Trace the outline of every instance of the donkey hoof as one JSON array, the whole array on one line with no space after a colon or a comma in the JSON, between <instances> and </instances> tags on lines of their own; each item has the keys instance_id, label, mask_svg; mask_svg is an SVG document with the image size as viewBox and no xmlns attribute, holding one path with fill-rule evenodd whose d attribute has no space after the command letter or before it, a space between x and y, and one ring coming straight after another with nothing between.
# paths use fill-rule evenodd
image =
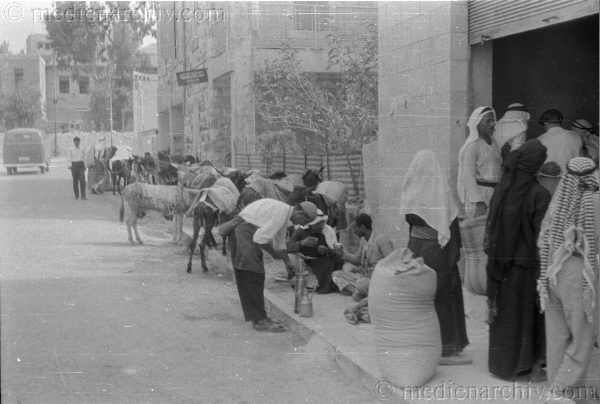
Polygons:
<instances>
[{"instance_id":1,"label":"donkey hoof","mask_svg":"<svg viewBox=\"0 0 600 404\"><path fill-rule=\"evenodd\" d=\"M189 274L193 273L192 272L191 267L188 267L186 272Z\"/></svg>"},{"instance_id":2,"label":"donkey hoof","mask_svg":"<svg viewBox=\"0 0 600 404\"><path fill-rule=\"evenodd\" d=\"M205 274L209 272L209 269L206 267L203 268L203 273Z\"/></svg>"},{"instance_id":3,"label":"donkey hoof","mask_svg":"<svg viewBox=\"0 0 600 404\"><path fill-rule=\"evenodd\" d=\"M142 240L138 240L138 244L141 245L145 244L143 243Z\"/></svg>"},{"instance_id":4,"label":"donkey hoof","mask_svg":"<svg viewBox=\"0 0 600 404\"><path fill-rule=\"evenodd\" d=\"M134 245L136 244L134 240L130 239L132 240L129 240L130 243Z\"/></svg>"}]
</instances>

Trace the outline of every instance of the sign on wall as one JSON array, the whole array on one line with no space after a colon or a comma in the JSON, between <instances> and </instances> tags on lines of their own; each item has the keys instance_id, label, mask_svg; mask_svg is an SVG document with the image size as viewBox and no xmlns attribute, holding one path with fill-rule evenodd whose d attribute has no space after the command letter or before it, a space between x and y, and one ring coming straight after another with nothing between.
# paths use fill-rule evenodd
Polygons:
<instances>
[{"instance_id":1,"label":"sign on wall","mask_svg":"<svg viewBox=\"0 0 600 404\"><path fill-rule=\"evenodd\" d=\"M206 68L181 72L176 73L177 81L179 86L184 86L192 84L196 84L208 81L207 71Z\"/></svg>"}]
</instances>

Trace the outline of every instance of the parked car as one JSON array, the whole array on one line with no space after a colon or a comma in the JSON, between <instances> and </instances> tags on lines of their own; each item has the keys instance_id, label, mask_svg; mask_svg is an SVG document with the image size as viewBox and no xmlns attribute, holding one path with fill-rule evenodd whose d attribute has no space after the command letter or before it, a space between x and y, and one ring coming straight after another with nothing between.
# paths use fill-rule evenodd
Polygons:
<instances>
[{"instance_id":1,"label":"parked car","mask_svg":"<svg viewBox=\"0 0 600 404\"><path fill-rule=\"evenodd\" d=\"M19 128L10 130L5 133L3 151L3 162L9 175L16 173L18 168L39 168L42 174L49 171L49 164L45 147L45 140L46 136L44 132L38 129L32 128Z\"/></svg>"}]
</instances>

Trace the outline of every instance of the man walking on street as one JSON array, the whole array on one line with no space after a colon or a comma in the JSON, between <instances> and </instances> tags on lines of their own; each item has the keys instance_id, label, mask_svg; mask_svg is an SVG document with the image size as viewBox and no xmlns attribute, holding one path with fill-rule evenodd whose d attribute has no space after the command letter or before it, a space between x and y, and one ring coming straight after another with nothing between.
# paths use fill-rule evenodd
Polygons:
<instances>
[{"instance_id":1,"label":"man walking on street","mask_svg":"<svg viewBox=\"0 0 600 404\"><path fill-rule=\"evenodd\" d=\"M79 199L80 191L81 190L81 200L87 200L85 190L86 183L85 180L85 162L84 164L85 154L82 148L80 148L80 138L76 136L73 140L74 146L70 148L68 153L69 167L71 171L73 180L73 188L75 195L75 199Z\"/></svg>"}]
</instances>

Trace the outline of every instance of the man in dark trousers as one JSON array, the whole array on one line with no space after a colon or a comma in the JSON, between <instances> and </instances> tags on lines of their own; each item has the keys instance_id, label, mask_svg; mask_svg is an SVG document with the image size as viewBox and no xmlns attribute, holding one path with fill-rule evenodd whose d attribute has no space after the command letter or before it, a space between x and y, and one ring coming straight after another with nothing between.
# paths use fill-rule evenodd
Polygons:
<instances>
[{"instance_id":1,"label":"man in dark trousers","mask_svg":"<svg viewBox=\"0 0 600 404\"><path fill-rule=\"evenodd\" d=\"M264 294L265 272L263 257L263 249L275 258L284 260L290 279L294 274L294 269L286 251L286 234L289 223L304 225L314 220L317 216L317 208L313 203L305 201L294 207L274 199L263 198L249 204L236 216L230 221L221 225L219 229L220 236L230 236L230 251L239 295L244 315L246 321L252 321L254 329L258 331L275 332L280 332L285 330L284 326L272 320L267 316L264 303Z\"/></svg>"},{"instance_id":2,"label":"man in dark trousers","mask_svg":"<svg viewBox=\"0 0 600 404\"><path fill-rule=\"evenodd\" d=\"M74 146L69 149L68 153L69 169L71 170L73 181L73 188L75 196L75 199L79 199L81 189L81 200L87 200L85 192L86 183L85 180L85 162L84 164L85 154L83 148L80 148L80 138L76 136L73 140Z\"/></svg>"}]
</instances>

